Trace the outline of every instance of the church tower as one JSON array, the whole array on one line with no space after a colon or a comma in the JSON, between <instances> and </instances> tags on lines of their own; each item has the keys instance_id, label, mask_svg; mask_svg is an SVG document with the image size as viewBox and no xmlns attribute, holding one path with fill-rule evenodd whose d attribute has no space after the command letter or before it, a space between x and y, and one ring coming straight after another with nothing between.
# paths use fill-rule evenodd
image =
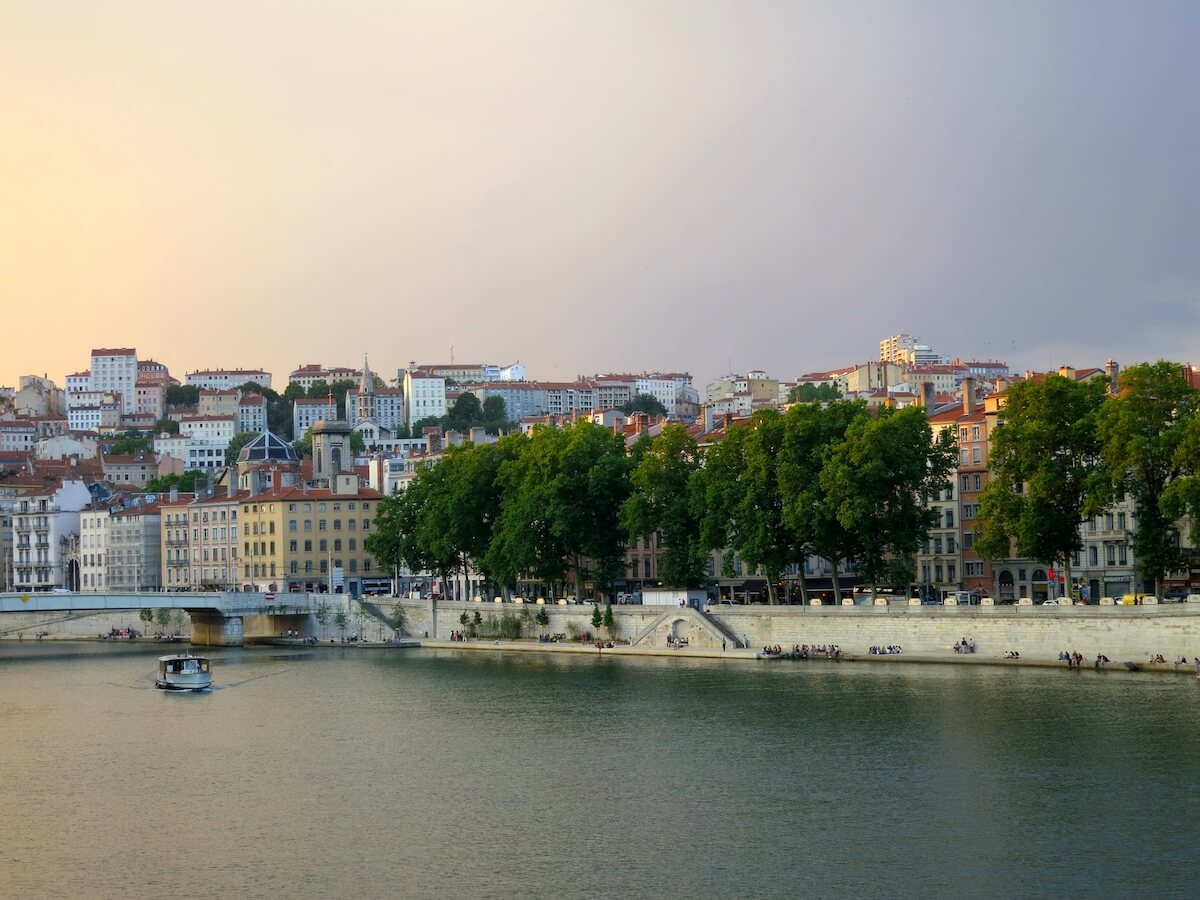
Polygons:
<instances>
[{"instance_id":1,"label":"church tower","mask_svg":"<svg viewBox=\"0 0 1200 900\"><path fill-rule=\"evenodd\" d=\"M364 363L361 376L357 400L356 421L361 422L366 421L377 422L377 414L375 390L373 373L370 371L367 357L364 353Z\"/></svg>"}]
</instances>

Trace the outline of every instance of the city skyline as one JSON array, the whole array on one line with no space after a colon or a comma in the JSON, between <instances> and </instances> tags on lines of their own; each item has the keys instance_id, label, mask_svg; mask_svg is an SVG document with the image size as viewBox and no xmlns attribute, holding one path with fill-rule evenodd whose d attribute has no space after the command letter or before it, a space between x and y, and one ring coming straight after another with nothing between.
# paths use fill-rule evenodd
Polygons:
<instances>
[{"instance_id":1,"label":"city skyline","mask_svg":"<svg viewBox=\"0 0 1200 900\"><path fill-rule=\"evenodd\" d=\"M728 371L767 370L782 378L870 359L881 336L907 330L946 355L1001 358L1016 371L1166 358L1189 362L1199 334L1200 265L1191 246L1200 221L1200 187L1192 175L1200 124L1189 115L1200 7L1080 3L977 6L929 2L903 5L660 3L349 7L147 5L133 18L125 4L65 4L7 5L0 43L7 77L0 79L1 160L14 187L0 219L0 281L11 335L0 383L43 372L55 380L84 366L90 347L130 346L169 364L176 375L198 368L264 367L279 377L306 361L355 366L365 351L379 367L456 360L523 363L533 378L565 380L596 370L687 370L701 383Z\"/></svg>"}]
</instances>

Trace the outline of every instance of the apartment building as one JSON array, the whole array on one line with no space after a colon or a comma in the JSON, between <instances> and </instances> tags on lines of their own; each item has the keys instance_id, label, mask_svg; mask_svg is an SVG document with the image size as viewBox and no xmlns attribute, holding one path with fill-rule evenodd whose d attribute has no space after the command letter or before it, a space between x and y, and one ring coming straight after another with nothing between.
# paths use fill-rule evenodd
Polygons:
<instances>
[{"instance_id":1,"label":"apartment building","mask_svg":"<svg viewBox=\"0 0 1200 900\"><path fill-rule=\"evenodd\" d=\"M78 538L80 527L80 513L91 503L91 495L83 480L68 480L41 490L21 495L15 502L13 512L12 586L15 591L48 591L58 588L78 588L79 576L77 563L72 570L67 565L65 546Z\"/></svg>"},{"instance_id":2,"label":"apartment building","mask_svg":"<svg viewBox=\"0 0 1200 900\"><path fill-rule=\"evenodd\" d=\"M80 539L79 544L80 590L88 592L103 592L109 589L108 572L108 550L111 519L110 512L107 507L84 509L80 515Z\"/></svg>"},{"instance_id":3,"label":"apartment building","mask_svg":"<svg viewBox=\"0 0 1200 900\"><path fill-rule=\"evenodd\" d=\"M307 391L319 380L331 385L337 381L351 380L357 382L362 378L362 370L343 367L326 368L320 364L306 364L291 372L289 376L289 383L296 383Z\"/></svg>"},{"instance_id":4,"label":"apartment building","mask_svg":"<svg viewBox=\"0 0 1200 900\"><path fill-rule=\"evenodd\" d=\"M427 418L445 416L447 411L446 396L446 378L415 366L399 373L402 380L405 424L411 428L414 423Z\"/></svg>"},{"instance_id":5,"label":"apartment building","mask_svg":"<svg viewBox=\"0 0 1200 900\"><path fill-rule=\"evenodd\" d=\"M226 370L217 368L186 373L185 378L186 384L208 390L224 391L237 388L249 382L253 382L264 388L271 388L272 374L263 370L240 369Z\"/></svg>"},{"instance_id":6,"label":"apartment building","mask_svg":"<svg viewBox=\"0 0 1200 900\"><path fill-rule=\"evenodd\" d=\"M91 351L90 384L93 391L107 392L121 395L122 413L131 413L135 412L136 396L135 389L138 379L138 364L136 350L129 348L98 348Z\"/></svg>"},{"instance_id":7,"label":"apartment building","mask_svg":"<svg viewBox=\"0 0 1200 900\"><path fill-rule=\"evenodd\" d=\"M136 503L112 513L108 536L108 588L115 592L147 592L161 590L161 512L158 504ZM140 502L144 498L134 498Z\"/></svg>"}]
</instances>

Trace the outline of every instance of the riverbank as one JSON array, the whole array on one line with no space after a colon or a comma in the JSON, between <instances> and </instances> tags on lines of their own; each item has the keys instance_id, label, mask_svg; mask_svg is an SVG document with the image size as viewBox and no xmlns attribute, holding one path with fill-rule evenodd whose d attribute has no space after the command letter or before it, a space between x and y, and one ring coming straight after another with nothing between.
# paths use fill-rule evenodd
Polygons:
<instances>
[{"instance_id":1,"label":"riverbank","mask_svg":"<svg viewBox=\"0 0 1200 900\"><path fill-rule=\"evenodd\" d=\"M825 661L820 655L810 660L792 658L788 656L763 658L753 649L717 649L683 646L676 649L669 647L637 647L621 645L599 650L593 645L564 642L555 643L515 640L485 640L451 641L420 639L419 644L422 649L444 649L477 652L529 652L583 654L598 656L623 656L726 659L741 662L792 664ZM1016 668L1054 668L1072 671L1063 660L1040 658L1021 658L1013 659L983 654L957 654L949 651L945 653L906 653L894 654L842 653L836 661L840 663L890 664L911 663L973 666L977 665ZM1082 669L1106 672L1115 671L1198 676L1195 663L1177 666L1172 663L1154 663L1130 659L1136 670L1130 670L1123 660L1112 660L1099 669L1086 659Z\"/></svg>"}]
</instances>

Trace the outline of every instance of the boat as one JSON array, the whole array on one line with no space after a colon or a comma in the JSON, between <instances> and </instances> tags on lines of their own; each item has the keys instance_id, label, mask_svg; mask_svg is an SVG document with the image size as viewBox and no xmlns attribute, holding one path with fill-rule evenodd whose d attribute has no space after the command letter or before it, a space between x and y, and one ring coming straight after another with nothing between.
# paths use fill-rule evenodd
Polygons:
<instances>
[{"instance_id":1,"label":"boat","mask_svg":"<svg viewBox=\"0 0 1200 900\"><path fill-rule=\"evenodd\" d=\"M187 653L162 656L158 660L159 666L155 685L157 689L173 691L204 691L212 688L212 679L210 659Z\"/></svg>"}]
</instances>

